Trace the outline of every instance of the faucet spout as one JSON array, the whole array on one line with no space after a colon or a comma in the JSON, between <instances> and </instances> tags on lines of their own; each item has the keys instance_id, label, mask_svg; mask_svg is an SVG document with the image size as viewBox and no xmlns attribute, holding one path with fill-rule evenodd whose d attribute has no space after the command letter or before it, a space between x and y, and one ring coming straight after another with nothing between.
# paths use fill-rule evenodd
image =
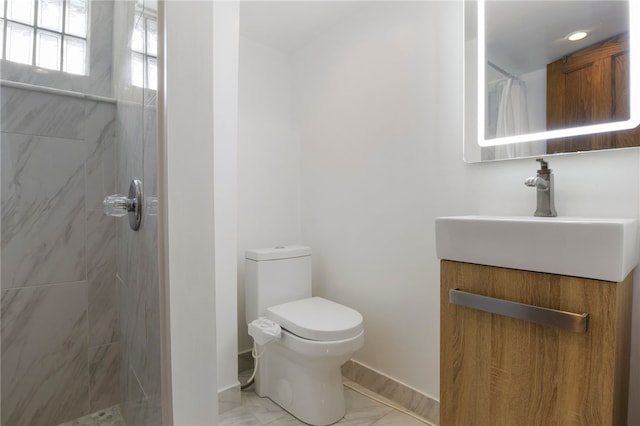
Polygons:
<instances>
[{"instance_id":1,"label":"faucet spout","mask_svg":"<svg viewBox=\"0 0 640 426\"><path fill-rule=\"evenodd\" d=\"M543 178L537 176L535 177L530 177L525 180L525 185L531 187L535 187L541 190L547 190L549 187L549 182Z\"/></svg>"},{"instance_id":2,"label":"faucet spout","mask_svg":"<svg viewBox=\"0 0 640 426\"><path fill-rule=\"evenodd\" d=\"M527 178L524 183L527 186L536 188L537 198L537 207L534 216L541 217L553 217L557 216L554 203L554 185L553 187L554 178L552 170L548 168L548 163L541 158L536 160L541 163L541 167L537 172L536 176Z\"/></svg>"}]
</instances>

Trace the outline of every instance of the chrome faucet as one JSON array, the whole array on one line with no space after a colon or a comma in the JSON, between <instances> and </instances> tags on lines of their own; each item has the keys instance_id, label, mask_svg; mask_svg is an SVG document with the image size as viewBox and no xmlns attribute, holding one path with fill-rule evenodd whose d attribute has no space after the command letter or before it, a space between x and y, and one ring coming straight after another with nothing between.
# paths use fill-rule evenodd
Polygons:
<instances>
[{"instance_id":1,"label":"chrome faucet","mask_svg":"<svg viewBox=\"0 0 640 426\"><path fill-rule=\"evenodd\" d=\"M535 177L530 177L525 180L525 185L536 188L537 196L537 207L534 216L543 217L553 217L557 216L554 204L554 190L553 186L554 180L552 170L548 168L548 163L541 158L536 159L536 161L540 162L540 167Z\"/></svg>"}]
</instances>

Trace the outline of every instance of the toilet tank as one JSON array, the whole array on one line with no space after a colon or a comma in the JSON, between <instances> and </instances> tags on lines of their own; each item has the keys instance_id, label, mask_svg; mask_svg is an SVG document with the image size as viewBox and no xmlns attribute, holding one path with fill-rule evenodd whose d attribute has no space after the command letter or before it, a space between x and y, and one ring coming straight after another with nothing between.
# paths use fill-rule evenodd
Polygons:
<instances>
[{"instance_id":1,"label":"toilet tank","mask_svg":"<svg viewBox=\"0 0 640 426\"><path fill-rule=\"evenodd\" d=\"M311 248L304 246L277 246L277 247L247 250L245 256L245 307L247 324L263 315L268 307L305 298L312 297L312 283Z\"/></svg>"}]
</instances>

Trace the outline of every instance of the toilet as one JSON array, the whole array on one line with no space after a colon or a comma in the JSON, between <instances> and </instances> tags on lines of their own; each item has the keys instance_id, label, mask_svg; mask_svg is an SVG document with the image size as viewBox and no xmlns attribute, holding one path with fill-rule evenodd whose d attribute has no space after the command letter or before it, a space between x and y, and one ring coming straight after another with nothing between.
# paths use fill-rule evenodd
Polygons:
<instances>
[{"instance_id":1,"label":"toilet","mask_svg":"<svg viewBox=\"0 0 640 426\"><path fill-rule=\"evenodd\" d=\"M328 425L338 422L345 414L345 406L341 367L364 343L363 315L353 309L320 297L312 297L311 268L311 248L304 246L278 246L271 248L246 250L245 282L246 318L248 324L260 317L265 317L281 327L281 339L256 347L259 356L255 390L260 397L267 397L300 420L311 425Z\"/></svg>"}]
</instances>

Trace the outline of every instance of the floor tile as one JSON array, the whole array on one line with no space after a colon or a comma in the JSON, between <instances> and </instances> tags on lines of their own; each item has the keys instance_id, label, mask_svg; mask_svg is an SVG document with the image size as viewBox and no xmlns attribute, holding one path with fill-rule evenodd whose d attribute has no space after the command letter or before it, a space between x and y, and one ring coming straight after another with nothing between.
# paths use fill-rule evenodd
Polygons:
<instances>
[{"instance_id":1,"label":"floor tile","mask_svg":"<svg viewBox=\"0 0 640 426\"><path fill-rule=\"evenodd\" d=\"M114 406L97 412L59 425L57 426L126 426L121 414L118 406Z\"/></svg>"},{"instance_id":2,"label":"floor tile","mask_svg":"<svg viewBox=\"0 0 640 426\"><path fill-rule=\"evenodd\" d=\"M262 425L255 416L253 416L249 410L241 406L231 410L227 411L219 416L219 426L262 426Z\"/></svg>"},{"instance_id":3,"label":"floor tile","mask_svg":"<svg viewBox=\"0 0 640 426\"><path fill-rule=\"evenodd\" d=\"M423 426L424 423L415 418L411 416L395 410L390 413L386 415L379 420L374 423L373 422L373 426Z\"/></svg>"},{"instance_id":4,"label":"floor tile","mask_svg":"<svg viewBox=\"0 0 640 426\"><path fill-rule=\"evenodd\" d=\"M365 396L350 389L345 389L345 403L347 411L344 418L337 424L352 425L371 425L393 410L392 408Z\"/></svg>"},{"instance_id":5,"label":"floor tile","mask_svg":"<svg viewBox=\"0 0 640 426\"><path fill-rule=\"evenodd\" d=\"M258 424L265 425L270 424L274 421L286 416L288 413L268 398L262 398L250 390L249 392L243 392L242 397L242 407L246 408L260 423Z\"/></svg>"},{"instance_id":6,"label":"floor tile","mask_svg":"<svg viewBox=\"0 0 640 426\"><path fill-rule=\"evenodd\" d=\"M267 398L260 398L250 389L242 392L240 405L221 414L219 425L224 426L304 426L305 424L284 410ZM351 389L345 388L345 396L346 416L335 425L354 426L416 426L426 424L413 417Z\"/></svg>"}]
</instances>

